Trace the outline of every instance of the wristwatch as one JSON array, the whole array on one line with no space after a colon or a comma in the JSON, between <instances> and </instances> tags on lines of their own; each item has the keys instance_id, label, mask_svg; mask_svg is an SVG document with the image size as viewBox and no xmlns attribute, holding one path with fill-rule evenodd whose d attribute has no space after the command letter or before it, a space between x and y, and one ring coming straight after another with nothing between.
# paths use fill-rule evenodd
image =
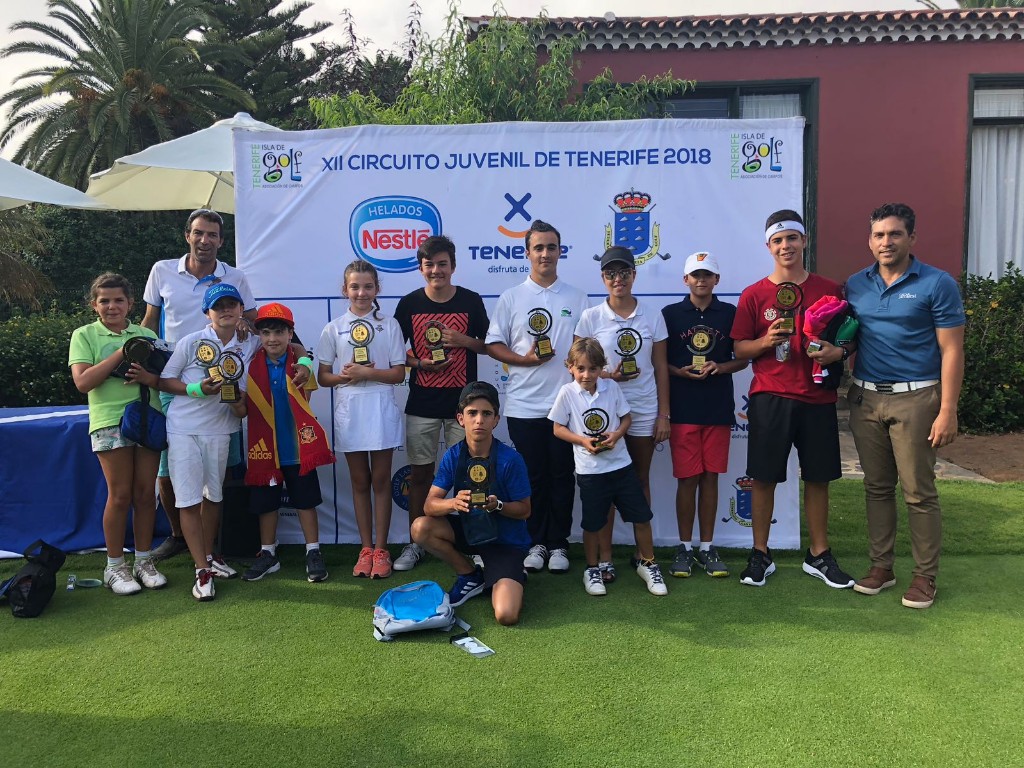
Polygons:
<instances>
[{"instance_id":1,"label":"wristwatch","mask_svg":"<svg viewBox=\"0 0 1024 768\"><path fill-rule=\"evenodd\" d=\"M503 502L499 499L496 498L496 506L494 510L492 511L498 512L502 512L504 507Z\"/></svg>"}]
</instances>

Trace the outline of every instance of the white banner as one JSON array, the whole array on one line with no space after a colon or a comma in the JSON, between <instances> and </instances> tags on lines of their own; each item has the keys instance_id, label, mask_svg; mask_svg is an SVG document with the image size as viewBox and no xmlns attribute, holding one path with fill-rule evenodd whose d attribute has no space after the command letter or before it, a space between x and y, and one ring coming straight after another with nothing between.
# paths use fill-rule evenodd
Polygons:
<instances>
[{"instance_id":1,"label":"white banner","mask_svg":"<svg viewBox=\"0 0 1024 768\"><path fill-rule=\"evenodd\" d=\"M425 237L443 232L454 240L458 251L454 282L481 293L490 312L500 292L524 280L529 271L523 236L533 220L543 219L561 230L562 252L559 277L587 292L596 304L606 296L596 260L609 245L626 243L635 250L638 274L633 293L656 307L679 301L687 293L681 276L686 255L705 250L715 254L723 270L717 296L735 303L742 288L771 272L772 262L763 241L763 221L781 207L802 210L802 118L771 120L649 120L570 124L513 123L455 126L369 126L321 131L234 133L237 259L259 300L285 302L295 313L298 333L306 346L314 346L325 324L348 308L340 295L343 267L357 256L374 264L381 274L381 309L390 315L401 296L424 285L414 254ZM750 547L750 490L745 480L746 402L750 373L735 375L736 412L729 471L721 477L716 543L725 546ZM345 461L340 455L336 466L319 470L325 501L319 510L321 538L325 543L358 543ZM676 485L666 444L658 447L651 470L655 542L662 546L679 542L674 507ZM799 548L798 481L794 457L790 456L789 482L778 486L772 544L774 548ZM404 450L394 453L394 510L390 541L408 541L405 484L408 468ZM480 357L480 378L492 381L503 395L507 371L500 362ZM311 399L322 424L332 425L333 393L320 390ZM285 510L280 531L281 542L302 542L296 519ZM618 522L616 542L632 542L631 529ZM398 386L398 400L404 408L406 385Z\"/></svg>"}]
</instances>

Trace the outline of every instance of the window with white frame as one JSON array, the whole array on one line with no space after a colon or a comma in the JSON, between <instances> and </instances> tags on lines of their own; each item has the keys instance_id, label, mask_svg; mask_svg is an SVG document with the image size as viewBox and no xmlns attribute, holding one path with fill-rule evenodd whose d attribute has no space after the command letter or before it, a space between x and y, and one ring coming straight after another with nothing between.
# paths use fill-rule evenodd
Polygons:
<instances>
[{"instance_id":1,"label":"window with white frame","mask_svg":"<svg viewBox=\"0 0 1024 768\"><path fill-rule=\"evenodd\" d=\"M1008 263L1024 269L1024 82L1018 87L990 86L978 83L974 91L974 115L971 139L971 162L967 262L967 272L998 279L1005 274Z\"/></svg>"}]
</instances>

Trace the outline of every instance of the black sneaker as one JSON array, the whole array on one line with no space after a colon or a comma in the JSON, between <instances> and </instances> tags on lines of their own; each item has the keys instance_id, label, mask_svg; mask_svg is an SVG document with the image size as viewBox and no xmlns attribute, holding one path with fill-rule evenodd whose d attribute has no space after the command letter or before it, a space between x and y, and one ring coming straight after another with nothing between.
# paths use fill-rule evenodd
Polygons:
<instances>
[{"instance_id":1,"label":"black sneaker","mask_svg":"<svg viewBox=\"0 0 1024 768\"><path fill-rule=\"evenodd\" d=\"M317 548L306 552L306 568L308 581L312 583L321 582L327 579L328 574L320 548Z\"/></svg>"},{"instance_id":2,"label":"black sneaker","mask_svg":"<svg viewBox=\"0 0 1024 768\"><path fill-rule=\"evenodd\" d=\"M274 573L280 570L280 562L276 555L272 554L267 550L261 548L254 563L243 573L241 577L243 581L257 581L269 574Z\"/></svg>"},{"instance_id":3,"label":"black sneaker","mask_svg":"<svg viewBox=\"0 0 1024 768\"><path fill-rule=\"evenodd\" d=\"M833 556L829 548L816 557L812 556L809 549L802 565L803 572L822 580L830 587L837 589L844 589L853 587L856 581L842 570Z\"/></svg>"},{"instance_id":4,"label":"black sneaker","mask_svg":"<svg viewBox=\"0 0 1024 768\"><path fill-rule=\"evenodd\" d=\"M188 550L188 547L184 537L178 537L171 535L166 538L159 546L152 550L151 554L151 558L155 564L168 559Z\"/></svg>"},{"instance_id":5,"label":"black sneaker","mask_svg":"<svg viewBox=\"0 0 1024 768\"><path fill-rule=\"evenodd\" d=\"M764 585L768 576L775 572L776 567L771 557L770 552L767 554L753 547L747 561L747 567L741 572L740 579L743 584L759 587Z\"/></svg>"}]
</instances>

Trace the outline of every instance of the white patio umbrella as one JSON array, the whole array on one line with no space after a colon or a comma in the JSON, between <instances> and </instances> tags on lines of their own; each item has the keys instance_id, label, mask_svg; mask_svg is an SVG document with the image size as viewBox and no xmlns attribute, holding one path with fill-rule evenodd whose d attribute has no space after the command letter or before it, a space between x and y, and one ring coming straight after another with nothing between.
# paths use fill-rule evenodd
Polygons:
<instances>
[{"instance_id":1,"label":"white patio umbrella","mask_svg":"<svg viewBox=\"0 0 1024 768\"><path fill-rule=\"evenodd\" d=\"M118 159L110 169L92 174L87 193L117 210L186 210L206 208L228 213L234 213L234 184L232 135L235 130L258 131L280 130L273 126L256 120L246 113L238 113L233 117L219 121L207 128L179 138L151 146L141 152Z\"/></svg>"},{"instance_id":2,"label":"white patio umbrella","mask_svg":"<svg viewBox=\"0 0 1024 768\"><path fill-rule=\"evenodd\" d=\"M60 183L0 157L0 210L5 210L36 202L74 208L107 209L107 205L74 188Z\"/></svg>"}]
</instances>

